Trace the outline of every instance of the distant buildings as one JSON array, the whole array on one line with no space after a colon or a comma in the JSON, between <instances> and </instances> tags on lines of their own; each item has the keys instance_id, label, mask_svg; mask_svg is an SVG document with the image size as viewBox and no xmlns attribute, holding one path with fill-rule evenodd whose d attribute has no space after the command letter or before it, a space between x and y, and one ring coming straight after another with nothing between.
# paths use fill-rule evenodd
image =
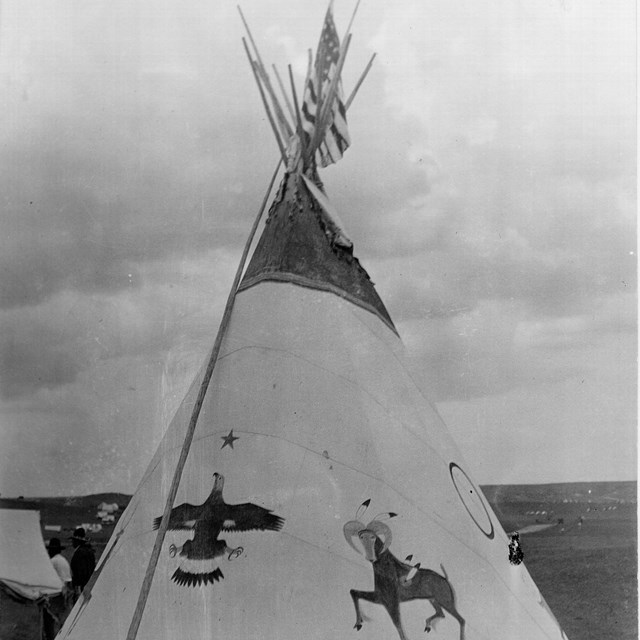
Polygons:
<instances>
[{"instance_id":1,"label":"distant buildings","mask_svg":"<svg viewBox=\"0 0 640 640\"><path fill-rule=\"evenodd\" d=\"M102 524L110 524L115 522L115 514L118 512L119 508L118 504L102 502L98 506L98 511L95 517L101 520Z\"/></svg>"},{"instance_id":2,"label":"distant buildings","mask_svg":"<svg viewBox=\"0 0 640 640\"><path fill-rule=\"evenodd\" d=\"M105 502L101 502L97 507L99 511L103 511L107 513L114 513L118 511L119 507L117 503L112 503L110 504Z\"/></svg>"}]
</instances>

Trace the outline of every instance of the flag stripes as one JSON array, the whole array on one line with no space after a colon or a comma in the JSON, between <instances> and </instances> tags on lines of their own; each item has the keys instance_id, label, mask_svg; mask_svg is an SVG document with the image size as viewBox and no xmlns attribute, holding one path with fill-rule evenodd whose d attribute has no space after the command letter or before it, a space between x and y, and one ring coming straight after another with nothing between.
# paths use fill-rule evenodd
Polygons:
<instances>
[{"instance_id":1,"label":"flag stripes","mask_svg":"<svg viewBox=\"0 0 640 640\"><path fill-rule=\"evenodd\" d=\"M318 165L325 167L339 160L350 144L350 140L343 100L342 83L338 80L334 96L328 110L322 106L327 96L328 90L336 73L340 56L340 44L330 5L327 12L317 51L313 72L307 77L302 108L302 123L305 141L305 148L310 157L316 154ZM327 114L326 123L318 122L323 108ZM323 127L319 132L316 127Z\"/></svg>"}]
</instances>

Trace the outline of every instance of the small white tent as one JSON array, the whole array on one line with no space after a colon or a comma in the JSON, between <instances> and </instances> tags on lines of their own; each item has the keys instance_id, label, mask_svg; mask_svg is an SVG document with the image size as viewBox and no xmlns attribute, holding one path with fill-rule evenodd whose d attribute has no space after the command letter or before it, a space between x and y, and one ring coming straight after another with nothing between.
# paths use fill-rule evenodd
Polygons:
<instances>
[{"instance_id":1,"label":"small white tent","mask_svg":"<svg viewBox=\"0 0 640 640\"><path fill-rule=\"evenodd\" d=\"M110 503L102 502L98 507L98 512L100 513L104 512L106 514L111 514L116 512L120 509L117 503Z\"/></svg>"},{"instance_id":2,"label":"small white tent","mask_svg":"<svg viewBox=\"0 0 640 640\"><path fill-rule=\"evenodd\" d=\"M42 596L49 596L59 594L63 586L47 554L40 528L40 515L38 511L28 510L0 509L0 582L10 591L24 598L35 601Z\"/></svg>"}]
</instances>

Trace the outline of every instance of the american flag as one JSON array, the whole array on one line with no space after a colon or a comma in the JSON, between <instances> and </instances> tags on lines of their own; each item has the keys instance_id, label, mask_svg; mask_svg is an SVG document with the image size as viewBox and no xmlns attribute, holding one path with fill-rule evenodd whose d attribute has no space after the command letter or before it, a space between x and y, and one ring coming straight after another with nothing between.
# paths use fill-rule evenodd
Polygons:
<instances>
[{"instance_id":1,"label":"american flag","mask_svg":"<svg viewBox=\"0 0 640 640\"><path fill-rule=\"evenodd\" d=\"M343 102L342 82L338 80L333 100L329 110L325 130L316 133L317 121L320 117L318 106L323 110L329 88L337 70L340 53L340 44L330 5L327 12L316 56L314 68L306 82L302 109L302 126L304 131L305 149L310 156L317 152L317 161L320 166L325 167L339 160L350 144L350 139L347 125L346 112ZM316 134L323 138L314 140ZM317 149L310 148L315 144Z\"/></svg>"}]
</instances>

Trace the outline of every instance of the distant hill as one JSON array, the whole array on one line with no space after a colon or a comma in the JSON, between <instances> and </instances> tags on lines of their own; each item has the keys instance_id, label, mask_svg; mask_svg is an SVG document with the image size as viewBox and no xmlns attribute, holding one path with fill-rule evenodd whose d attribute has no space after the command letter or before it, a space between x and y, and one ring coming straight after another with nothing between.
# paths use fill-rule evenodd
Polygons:
<instances>
[{"instance_id":1,"label":"distant hill","mask_svg":"<svg viewBox=\"0 0 640 640\"><path fill-rule=\"evenodd\" d=\"M0 498L0 508L7 509L21 509L36 510L40 512L40 520L45 541L53 537L57 537L63 540L63 544L69 546L67 540L76 527L86 524L101 524L102 529L98 532L90 532L89 536L94 547L100 552L111 535L119 517L130 501L131 496L119 493L108 492L84 496L52 497ZM98 507L103 501L111 504L116 503L120 509L115 513L115 522L108 524L102 524L101 519L97 517Z\"/></svg>"},{"instance_id":2,"label":"distant hill","mask_svg":"<svg viewBox=\"0 0 640 640\"><path fill-rule=\"evenodd\" d=\"M527 485L482 485L483 492L505 531L520 530L531 525L550 524L555 523L567 528L585 518L621 518L635 521L637 505L637 484L631 480L626 482L600 482L558 483Z\"/></svg>"},{"instance_id":3,"label":"distant hill","mask_svg":"<svg viewBox=\"0 0 640 640\"><path fill-rule=\"evenodd\" d=\"M521 485L485 485L481 487L488 501L493 504L498 503L531 502L588 504L590 503L633 504L637 503L637 483L633 481L624 481L620 482L593 482L561 483Z\"/></svg>"},{"instance_id":4,"label":"distant hill","mask_svg":"<svg viewBox=\"0 0 640 640\"><path fill-rule=\"evenodd\" d=\"M567 503L587 503L633 504L637 503L637 483L633 481L615 481L613 482L586 482L564 483L496 485L481 485L482 491L491 504L517 503L522 502ZM132 495L110 492L81 496L0 498L0 508L36 509L42 511L52 507L58 509L62 507L94 511L101 502L117 503L122 511L131 499Z\"/></svg>"},{"instance_id":5,"label":"distant hill","mask_svg":"<svg viewBox=\"0 0 640 640\"><path fill-rule=\"evenodd\" d=\"M635 482L581 482L526 485L485 485L481 487L486 498L505 531L526 530L530 526L553 525L569 530L585 518L620 519L635 523L637 519L637 487ZM121 493L106 492L84 496L0 498L0 508L39 510L44 541L58 536L69 549L68 540L75 528L82 525L100 524L100 530L90 530L91 543L100 555L117 525L118 520L133 496ZM111 504L116 503L119 507L113 523L104 523L98 515L98 505L103 502Z\"/></svg>"},{"instance_id":6,"label":"distant hill","mask_svg":"<svg viewBox=\"0 0 640 640\"><path fill-rule=\"evenodd\" d=\"M85 496L40 497L0 498L0 508L13 509L42 510L48 507L74 507L79 509L83 509L95 510L100 503L105 502L110 504L117 503L121 510L128 504L132 496L120 493L107 492L107 493L92 494Z\"/></svg>"}]
</instances>

